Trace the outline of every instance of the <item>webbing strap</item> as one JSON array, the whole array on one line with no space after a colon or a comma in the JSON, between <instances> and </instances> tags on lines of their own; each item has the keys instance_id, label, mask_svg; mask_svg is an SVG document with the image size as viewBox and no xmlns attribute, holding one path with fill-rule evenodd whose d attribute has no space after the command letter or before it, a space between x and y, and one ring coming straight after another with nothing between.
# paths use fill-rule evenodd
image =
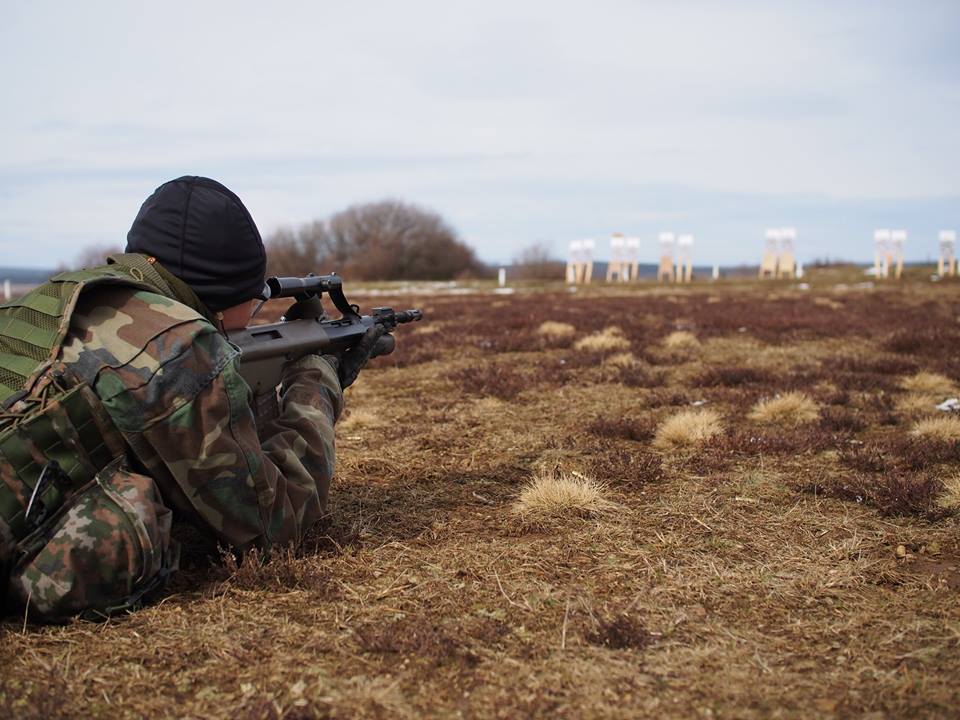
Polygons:
<instances>
[{"instance_id":1,"label":"webbing strap","mask_svg":"<svg viewBox=\"0 0 960 720\"><path fill-rule=\"evenodd\" d=\"M0 317L0 336L24 342L44 350L43 357L47 357L49 351L58 341L59 335L55 329L46 329L30 323L13 314ZM61 316L60 314L55 315L44 313L51 323L58 323ZM46 298L50 300L56 300L53 298Z\"/></svg>"},{"instance_id":2,"label":"webbing strap","mask_svg":"<svg viewBox=\"0 0 960 720\"><path fill-rule=\"evenodd\" d=\"M38 312L57 317L61 315L63 309L61 299L50 295L35 293L29 293L10 303L7 307L22 307L32 309Z\"/></svg>"},{"instance_id":3,"label":"webbing strap","mask_svg":"<svg viewBox=\"0 0 960 720\"><path fill-rule=\"evenodd\" d=\"M110 266L123 268L132 277L138 277L158 289L161 294L176 300L193 309L216 326L216 319L214 315L199 298L189 285L175 276L154 259L143 254L130 253L111 255L107 259Z\"/></svg>"},{"instance_id":4,"label":"webbing strap","mask_svg":"<svg viewBox=\"0 0 960 720\"><path fill-rule=\"evenodd\" d=\"M34 371L38 362L30 358L9 353L0 352L0 367L11 371L25 377Z\"/></svg>"}]
</instances>

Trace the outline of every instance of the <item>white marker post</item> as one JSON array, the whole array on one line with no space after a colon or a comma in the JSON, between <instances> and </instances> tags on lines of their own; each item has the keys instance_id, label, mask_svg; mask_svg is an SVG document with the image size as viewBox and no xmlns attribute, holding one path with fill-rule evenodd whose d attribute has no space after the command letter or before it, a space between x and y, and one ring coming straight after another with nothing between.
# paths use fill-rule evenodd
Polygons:
<instances>
[{"instance_id":1,"label":"white marker post","mask_svg":"<svg viewBox=\"0 0 960 720\"><path fill-rule=\"evenodd\" d=\"M611 236L610 243L610 254L607 267L606 282L611 282L615 279L620 282L625 282L628 278L625 276L628 271L625 255L626 241L623 235L619 233L616 233Z\"/></svg>"},{"instance_id":2,"label":"white marker post","mask_svg":"<svg viewBox=\"0 0 960 720\"><path fill-rule=\"evenodd\" d=\"M682 234L677 237L677 282L689 283L692 279L692 249L694 238L692 234Z\"/></svg>"},{"instance_id":3,"label":"white marker post","mask_svg":"<svg viewBox=\"0 0 960 720\"><path fill-rule=\"evenodd\" d=\"M796 228L790 227L780 228L780 247L777 264L777 276L781 278L796 278L796 271L795 241L797 236Z\"/></svg>"},{"instance_id":4,"label":"white marker post","mask_svg":"<svg viewBox=\"0 0 960 720\"><path fill-rule=\"evenodd\" d=\"M899 229L901 230L892 230L890 236L888 271L889 273L889 265L896 263L894 274L895 278L899 280L902 276L904 252L904 246L907 239L907 230Z\"/></svg>"},{"instance_id":5,"label":"white marker post","mask_svg":"<svg viewBox=\"0 0 960 720\"><path fill-rule=\"evenodd\" d=\"M566 282L569 284L579 284L581 260L583 252L582 240L574 240L569 242L569 249L568 260L566 270Z\"/></svg>"},{"instance_id":6,"label":"white marker post","mask_svg":"<svg viewBox=\"0 0 960 720\"><path fill-rule=\"evenodd\" d=\"M659 235L659 240L661 251L657 278L658 282L665 279L668 282L674 282L674 260L673 262L675 238L674 233L670 232L661 232Z\"/></svg>"},{"instance_id":7,"label":"white marker post","mask_svg":"<svg viewBox=\"0 0 960 720\"><path fill-rule=\"evenodd\" d=\"M938 273L941 277L950 276L957 276L958 272L958 263L956 255L956 232L952 230L942 230L939 234L939 248Z\"/></svg>"},{"instance_id":8,"label":"white marker post","mask_svg":"<svg viewBox=\"0 0 960 720\"><path fill-rule=\"evenodd\" d=\"M498 284L500 288L505 287L506 283L506 268L501 267L498 272Z\"/></svg>"},{"instance_id":9,"label":"white marker post","mask_svg":"<svg viewBox=\"0 0 960 720\"><path fill-rule=\"evenodd\" d=\"M780 238L780 229L774 228L768 228L765 232L765 239L764 250L759 271L759 278L775 278L777 272Z\"/></svg>"},{"instance_id":10,"label":"white marker post","mask_svg":"<svg viewBox=\"0 0 960 720\"><path fill-rule=\"evenodd\" d=\"M583 273L583 283L590 284L592 279L593 267L593 255L596 245L594 239L587 239L582 241L583 251L584 255L583 260L584 264Z\"/></svg>"},{"instance_id":11,"label":"white marker post","mask_svg":"<svg viewBox=\"0 0 960 720\"><path fill-rule=\"evenodd\" d=\"M888 277L889 268L888 259L891 236L891 231L888 229L876 229L874 232L875 254L874 274L876 278L880 279Z\"/></svg>"},{"instance_id":12,"label":"white marker post","mask_svg":"<svg viewBox=\"0 0 960 720\"><path fill-rule=\"evenodd\" d=\"M12 291L11 282L9 279L5 279L3 285L3 292L5 300L10 300L12 296Z\"/></svg>"},{"instance_id":13,"label":"white marker post","mask_svg":"<svg viewBox=\"0 0 960 720\"><path fill-rule=\"evenodd\" d=\"M626 261L629 265L629 279L634 282L639 281L639 261L640 237L628 237L626 240Z\"/></svg>"}]
</instances>

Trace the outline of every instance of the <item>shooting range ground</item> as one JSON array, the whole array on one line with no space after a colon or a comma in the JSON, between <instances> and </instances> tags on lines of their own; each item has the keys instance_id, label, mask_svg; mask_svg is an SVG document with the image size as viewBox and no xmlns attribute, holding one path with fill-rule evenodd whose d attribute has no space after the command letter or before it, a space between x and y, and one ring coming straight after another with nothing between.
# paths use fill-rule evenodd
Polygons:
<instances>
[{"instance_id":1,"label":"shooting range ground","mask_svg":"<svg viewBox=\"0 0 960 720\"><path fill-rule=\"evenodd\" d=\"M423 307L425 322L398 330L397 352L374 361L347 395L347 413L338 425L338 462L329 523L311 533L300 550L236 564L209 547L191 546L164 602L102 625L26 628L14 617L0 627L0 717L405 718L636 717L954 717L960 702L960 431L936 405L960 393L960 282L906 274L900 283L822 280L812 268L808 285L792 281L584 286L533 291L358 297L361 306Z\"/></svg>"}]
</instances>

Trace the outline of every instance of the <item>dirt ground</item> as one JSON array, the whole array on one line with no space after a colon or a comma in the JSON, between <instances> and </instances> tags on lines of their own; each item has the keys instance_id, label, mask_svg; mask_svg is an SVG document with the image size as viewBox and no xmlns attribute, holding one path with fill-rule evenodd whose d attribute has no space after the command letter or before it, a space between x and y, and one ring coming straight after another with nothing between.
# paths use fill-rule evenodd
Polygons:
<instances>
[{"instance_id":1,"label":"dirt ground","mask_svg":"<svg viewBox=\"0 0 960 720\"><path fill-rule=\"evenodd\" d=\"M422 306L427 321L400 329L398 352L375 362L348 393L349 412L338 427L338 473L329 520L298 550L233 564L198 546L191 548L169 593L158 605L106 623L33 628L14 618L0 625L0 717L300 718L401 717L956 717L960 711L960 444L933 405L959 393L960 284L917 280L869 288L823 274L804 289L794 282L593 289L574 293L558 287L514 293L402 296L394 306ZM595 512L562 511L532 519L514 511L521 490L542 470L600 482L606 503ZM668 438L663 423L684 411L711 413L712 431L699 435L681 423ZM792 392L793 406L762 404ZM364 309L391 298L357 298Z\"/></svg>"}]
</instances>

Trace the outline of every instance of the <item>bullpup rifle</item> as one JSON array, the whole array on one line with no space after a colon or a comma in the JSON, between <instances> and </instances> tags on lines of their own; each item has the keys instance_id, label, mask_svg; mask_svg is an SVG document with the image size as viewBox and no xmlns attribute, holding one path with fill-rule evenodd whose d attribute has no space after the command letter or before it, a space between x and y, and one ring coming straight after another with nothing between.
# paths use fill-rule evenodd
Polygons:
<instances>
[{"instance_id":1,"label":"bullpup rifle","mask_svg":"<svg viewBox=\"0 0 960 720\"><path fill-rule=\"evenodd\" d=\"M422 312L417 309L397 311L387 307L373 308L370 315L361 315L358 306L348 302L344 294L341 277L335 274L321 276L293 277L272 277L267 280L261 300L293 297L295 301L278 323L250 326L241 331L231 331L230 340L241 349L240 372L253 392L255 410L259 421L276 403L276 388L280 384L283 365L309 353L322 354L336 354L355 346L370 327L379 324L392 332L398 325L421 320ZM325 293L342 316L336 319L328 316L322 302Z\"/></svg>"}]
</instances>

